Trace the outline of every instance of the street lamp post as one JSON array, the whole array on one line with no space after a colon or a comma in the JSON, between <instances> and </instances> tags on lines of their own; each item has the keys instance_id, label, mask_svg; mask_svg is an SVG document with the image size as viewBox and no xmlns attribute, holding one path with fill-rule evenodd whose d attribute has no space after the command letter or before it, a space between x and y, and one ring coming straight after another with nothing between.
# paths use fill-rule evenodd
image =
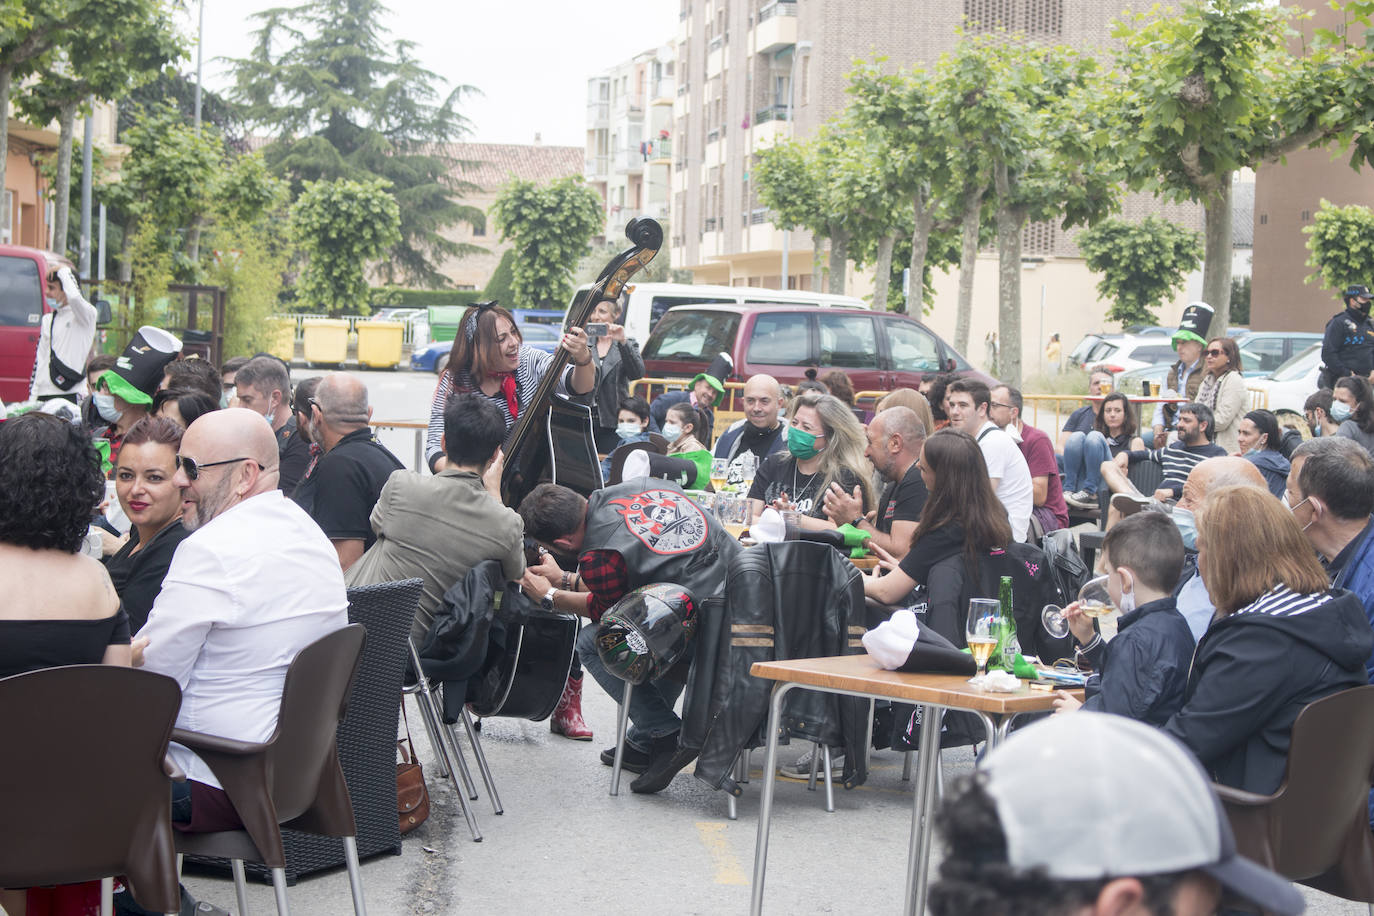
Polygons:
<instances>
[{"instance_id":1,"label":"street lamp post","mask_svg":"<svg viewBox=\"0 0 1374 916\"><path fill-rule=\"evenodd\" d=\"M789 128L789 140L794 132L792 128L797 62L802 54L809 53L813 46L811 41L798 41L794 47L789 76L786 112L785 120ZM790 230L784 227L782 235L781 280L781 289L785 291L789 288L789 264Z\"/></svg>"}]
</instances>

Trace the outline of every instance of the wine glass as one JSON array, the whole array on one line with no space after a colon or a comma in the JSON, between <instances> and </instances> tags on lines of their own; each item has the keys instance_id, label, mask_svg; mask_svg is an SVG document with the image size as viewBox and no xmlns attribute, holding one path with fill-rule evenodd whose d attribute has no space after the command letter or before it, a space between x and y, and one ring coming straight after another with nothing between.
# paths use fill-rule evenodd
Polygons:
<instances>
[{"instance_id":1,"label":"wine glass","mask_svg":"<svg viewBox=\"0 0 1374 916\"><path fill-rule=\"evenodd\" d=\"M756 475L757 463L757 459L753 452L746 452L739 460L741 476L741 492L747 494L752 487L752 484Z\"/></svg>"},{"instance_id":2,"label":"wine glass","mask_svg":"<svg viewBox=\"0 0 1374 916\"><path fill-rule=\"evenodd\" d=\"M709 474L711 485L716 492L721 492L724 488L728 479L729 469L729 458L713 458L711 463L710 474Z\"/></svg>"},{"instance_id":3,"label":"wine glass","mask_svg":"<svg viewBox=\"0 0 1374 916\"><path fill-rule=\"evenodd\" d=\"M975 598L970 600L966 629L966 642L978 667L977 676L970 682L978 682L986 673L986 667L990 656L997 643L997 624L1001 610L1000 601L993 599Z\"/></svg>"},{"instance_id":4,"label":"wine glass","mask_svg":"<svg viewBox=\"0 0 1374 916\"><path fill-rule=\"evenodd\" d=\"M1107 588L1108 576L1102 575L1091 579L1083 585L1078 594L1077 600L1083 613L1090 618L1099 618L1112 613L1115 609ZM1055 638L1063 638L1069 634L1069 626L1062 609L1056 605L1046 605L1042 610L1042 622L1046 630Z\"/></svg>"}]
</instances>

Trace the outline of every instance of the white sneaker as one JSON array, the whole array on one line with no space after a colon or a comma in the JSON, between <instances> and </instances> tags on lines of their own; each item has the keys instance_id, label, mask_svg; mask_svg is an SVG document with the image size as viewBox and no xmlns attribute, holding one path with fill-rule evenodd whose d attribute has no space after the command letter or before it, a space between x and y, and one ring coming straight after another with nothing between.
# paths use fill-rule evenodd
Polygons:
<instances>
[{"instance_id":1,"label":"white sneaker","mask_svg":"<svg viewBox=\"0 0 1374 916\"><path fill-rule=\"evenodd\" d=\"M779 766L776 774L782 778L809 781L812 767L812 761L815 751L815 747L804 754L791 766ZM844 754L831 751L831 773L832 779L841 778L843 774ZM823 772L818 765L817 772L818 779L824 776Z\"/></svg>"}]
</instances>

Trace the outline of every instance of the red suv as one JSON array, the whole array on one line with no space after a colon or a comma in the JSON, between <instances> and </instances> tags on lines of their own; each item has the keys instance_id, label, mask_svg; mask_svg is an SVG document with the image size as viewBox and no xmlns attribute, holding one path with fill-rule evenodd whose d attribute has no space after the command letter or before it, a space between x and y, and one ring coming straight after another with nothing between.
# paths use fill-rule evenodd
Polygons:
<instances>
[{"instance_id":1,"label":"red suv","mask_svg":"<svg viewBox=\"0 0 1374 916\"><path fill-rule=\"evenodd\" d=\"M57 254L23 246L0 245L0 400L8 402L23 401L28 398L39 338L41 317L48 309L45 302L44 281L49 271L63 265L72 266L70 261Z\"/></svg>"},{"instance_id":2,"label":"red suv","mask_svg":"<svg viewBox=\"0 0 1374 916\"><path fill-rule=\"evenodd\" d=\"M889 390L900 387L917 388L924 373L944 371L975 377L992 384L994 380L972 367L964 357L917 320L903 315L856 309L755 304L675 306L663 315L642 349L648 377L690 377L705 369L716 353L724 351L734 357L735 377L742 380L762 372L787 385L804 381L806 368L815 367L821 375L832 369L844 369L856 391Z\"/></svg>"}]
</instances>

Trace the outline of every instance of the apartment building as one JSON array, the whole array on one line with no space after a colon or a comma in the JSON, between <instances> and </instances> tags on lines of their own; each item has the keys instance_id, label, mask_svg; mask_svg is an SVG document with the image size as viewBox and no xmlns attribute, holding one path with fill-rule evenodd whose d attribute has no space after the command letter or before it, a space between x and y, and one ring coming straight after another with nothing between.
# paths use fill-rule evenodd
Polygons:
<instances>
[{"instance_id":1,"label":"apartment building","mask_svg":"<svg viewBox=\"0 0 1374 916\"><path fill-rule=\"evenodd\" d=\"M625 225L636 216L648 215L666 224L669 219L675 64L672 48L665 46L643 52L588 80L585 180L601 194L606 203L605 238L612 241L623 239Z\"/></svg>"},{"instance_id":2,"label":"apartment building","mask_svg":"<svg viewBox=\"0 0 1374 916\"><path fill-rule=\"evenodd\" d=\"M1374 171L1367 167L1357 172L1349 166L1349 155L1330 147L1290 153L1285 163L1264 164L1257 170L1254 221L1254 261L1251 326L1268 330L1321 331L1329 318L1343 308L1338 289L1328 289L1318 282L1306 283L1305 278L1316 271L1306 265L1309 254L1303 229L1311 225L1323 198L1338 206L1359 205L1374 208ZM1298 5L1311 13L1311 18L1297 24L1302 34L1293 40L1295 47L1317 28L1340 29L1344 18L1319 0L1303 0ZM1374 283L1374 276L1350 277L1344 283Z\"/></svg>"},{"instance_id":3,"label":"apartment building","mask_svg":"<svg viewBox=\"0 0 1374 916\"><path fill-rule=\"evenodd\" d=\"M1124 13L1147 12L1157 0L925 0L918 4L898 0L681 0L677 45L677 85L673 124L671 261L674 267L691 269L697 282L782 288L782 232L772 224L749 172L754 154L782 139L808 136L847 105L846 80L856 60L883 56L891 67L931 66L957 43L959 27L969 34L1000 31L1019 32L1034 40L1087 50L1111 48L1111 24ZM1066 339L1102 329L1106 304L1097 297L1094 277L1084 266L1072 238L1053 221L1027 226L1023 238L1025 315L1023 363L1033 371L1041 341L1037 302L1046 301L1045 336L1056 331ZM997 328L996 254L984 251L976 268L973 340ZM1122 208L1127 219L1156 212L1197 231L1203 229L1200 207L1167 205L1145 195L1131 195ZM805 231L790 232L786 288L811 287L812 239ZM942 334L952 334L955 276L937 276L937 308L926 320ZM846 291L860 296L871 292L871 273L850 271ZM1161 321L1175 320L1199 279L1160 312ZM1166 0L1160 6L1176 6L1181 0Z\"/></svg>"}]
</instances>

